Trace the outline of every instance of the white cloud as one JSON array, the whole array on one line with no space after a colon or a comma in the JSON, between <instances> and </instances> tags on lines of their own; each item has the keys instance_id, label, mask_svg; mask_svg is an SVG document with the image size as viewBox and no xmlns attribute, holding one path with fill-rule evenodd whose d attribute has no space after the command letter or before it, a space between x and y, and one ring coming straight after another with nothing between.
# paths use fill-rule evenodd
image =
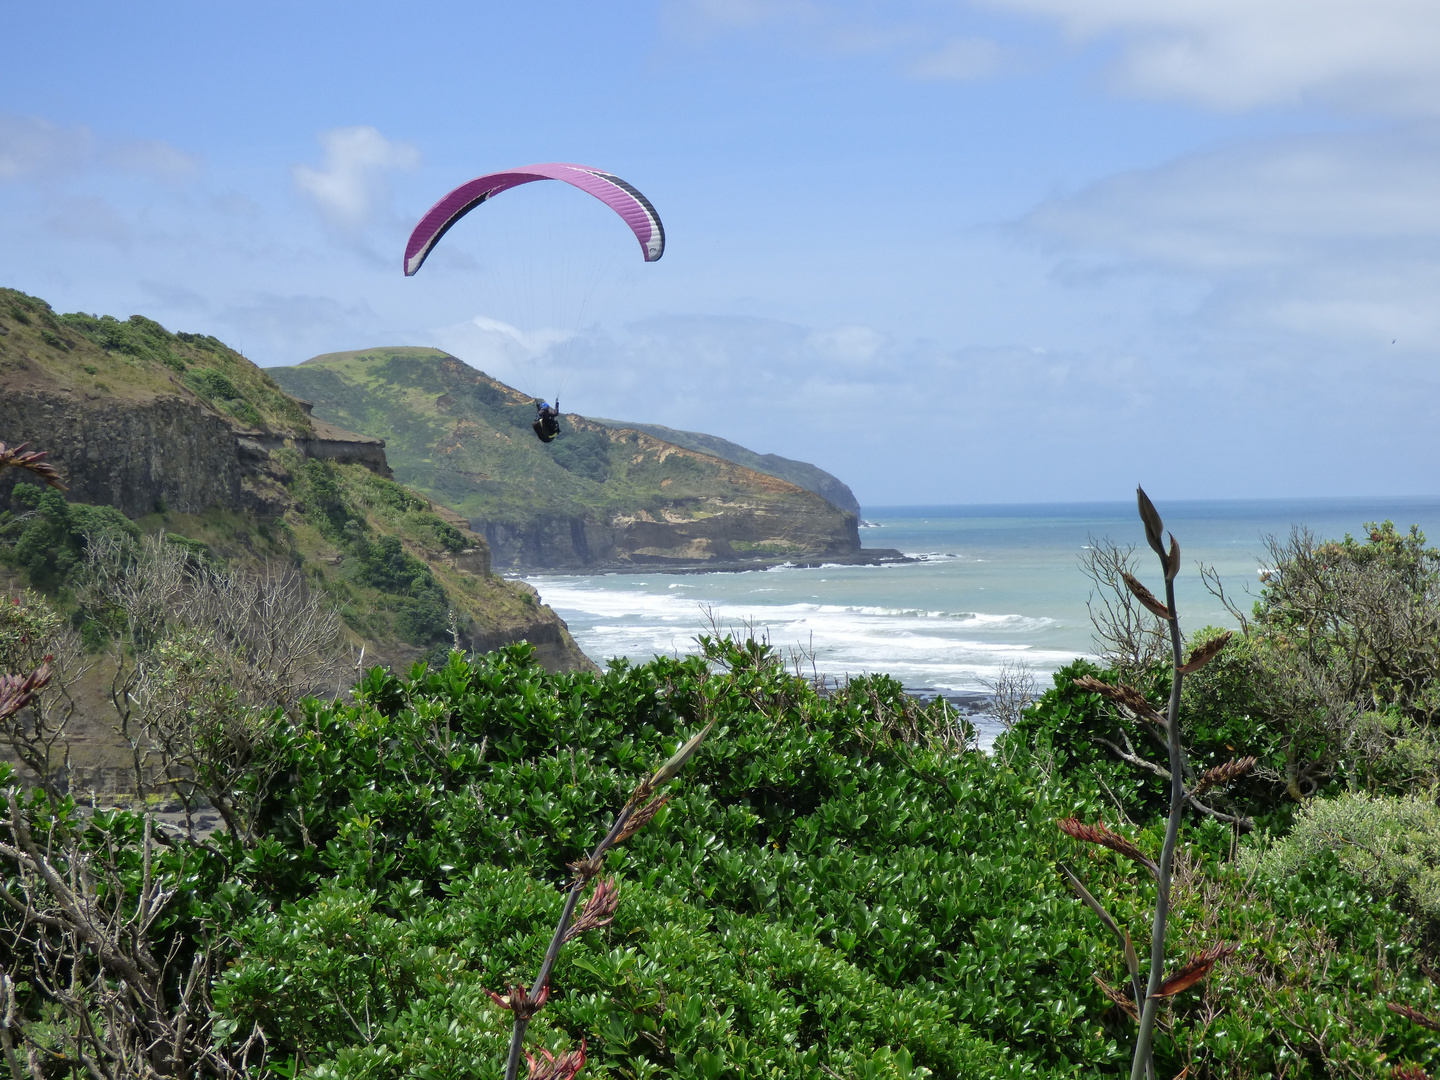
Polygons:
<instances>
[{"instance_id":1,"label":"white cloud","mask_svg":"<svg viewBox=\"0 0 1440 1080\"><path fill-rule=\"evenodd\" d=\"M0 115L0 179L43 178L77 169L85 163L91 152L94 138L86 127L64 128L41 118Z\"/></svg>"},{"instance_id":2,"label":"white cloud","mask_svg":"<svg viewBox=\"0 0 1440 1080\"><path fill-rule=\"evenodd\" d=\"M292 166L292 177L298 189L307 196L332 223L346 229L358 229L368 224L388 192L384 176L388 171L413 169L421 162L418 150L409 144L388 140L373 126L356 126L327 130L317 137L324 151L324 164L318 169L303 164Z\"/></svg>"},{"instance_id":3,"label":"white cloud","mask_svg":"<svg viewBox=\"0 0 1440 1080\"><path fill-rule=\"evenodd\" d=\"M990 7L1053 19L1077 40L1118 39L1120 52L1114 72L1121 87L1140 94L1170 96L1221 109L1298 105L1314 100L1355 108L1432 114L1440 111L1440 6L1432 0L978 0Z\"/></svg>"},{"instance_id":4,"label":"white cloud","mask_svg":"<svg viewBox=\"0 0 1440 1080\"><path fill-rule=\"evenodd\" d=\"M1159 168L1120 174L1074 195L1043 203L1024 221L1024 227L1087 264L1193 276L1211 283L1204 318L1252 328L1282 329L1309 337L1340 334L1371 341L1405 340L1407 347L1440 346L1440 307L1435 300L1440 271L1440 129L1411 127L1387 132L1314 135L1235 145L1183 158Z\"/></svg>"},{"instance_id":5,"label":"white cloud","mask_svg":"<svg viewBox=\"0 0 1440 1080\"><path fill-rule=\"evenodd\" d=\"M463 322L431 330L426 333L427 339L476 368L503 381L517 386L551 382L563 364L558 352L576 335L552 329L524 330L511 324L483 315L478 315Z\"/></svg>"}]
</instances>

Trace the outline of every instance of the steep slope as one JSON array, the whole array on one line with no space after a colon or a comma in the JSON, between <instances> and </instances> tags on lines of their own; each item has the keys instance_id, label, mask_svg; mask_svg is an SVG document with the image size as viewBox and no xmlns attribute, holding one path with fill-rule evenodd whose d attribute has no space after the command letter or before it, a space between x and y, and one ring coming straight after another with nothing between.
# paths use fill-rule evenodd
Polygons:
<instances>
[{"instance_id":1,"label":"steep slope","mask_svg":"<svg viewBox=\"0 0 1440 1080\"><path fill-rule=\"evenodd\" d=\"M535 643L543 661L555 670L589 666L557 616L539 603L530 587L489 575L489 550L463 519L393 482L381 440L345 431L316 418L275 384L266 373L213 338L172 333L150 320L55 314L45 302L5 288L0 291L0 441L45 449L70 486L69 503L116 507L150 533L159 530L185 538L214 558L250 564L291 563L336 599L355 644L378 662L404 664L451 641L450 612L464 644L479 651L521 639ZM70 525L65 500L43 499L16 469L0 475L0 530L14 545L25 529L43 526L62 539ZM44 537L32 537L25 550L41 553L24 572L43 571Z\"/></svg>"},{"instance_id":2,"label":"steep slope","mask_svg":"<svg viewBox=\"0 0 1440 1080\"><path fill-rule=\"evenodd\" d=\"M378 348L319 356L293 368L269 368L269 374L290 393L313 403L317 416L386 440L388 459L401 481L460 513L488 540L496 566L532 569L629 568L649 566L732 568L789 560L861 558L856 517L792 482L625 427L613 427L571 414L562 419L563 436L547 447L532 435L533 399L436 349Z\"/></svg>"},{"instance_id":3,"label":"steep slope","mask_svg":"<svg viewBox=\"0 0 1440 1080\"><path fill-rule=\"evenodd\" d=\"M772 454L759 454L731 441L712 435L675 429L662 425L593 418L594 422L614 428L627 428L643 432L686 449L708 454L787 481L819 495L840 509L859 516L860 507L851 489L840 479L812 464Z\"/></svg>"}]
</instances>

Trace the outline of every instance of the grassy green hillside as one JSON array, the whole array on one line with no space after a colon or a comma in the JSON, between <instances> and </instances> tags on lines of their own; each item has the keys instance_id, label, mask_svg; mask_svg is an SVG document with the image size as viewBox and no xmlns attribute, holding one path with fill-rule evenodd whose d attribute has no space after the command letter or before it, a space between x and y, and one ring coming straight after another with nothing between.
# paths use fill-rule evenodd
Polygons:
<instances>
[{"instance_id":1,"label":"grassy green hillside","mask_svg":"<svg viewBox=\"0 0 1440 1080\"><path fill-rule=\"evenodd\" d=\"M0 372L11 386L27 372L43 374L49 382L92 398L113 398L123 401L141 401L168 394L193 394L245 428L308 436L314 426L301 408L263 370L212 336L170 332L158 323L138 314L125 320L82 313L58 314L44 301L13 289L0 288Z\"/></svg>"},{"instance_id":2,"label":"grassy green hillside","mask_svg":"<svg viewBox=\"0 0 1440 1080\"><path fill-rule=\"evenodd\" d=\"M164 532L210 559L247 566L292 565L335 600L354 645L376 661L405 663L451 642L451 614L466 644L479 650L529 638L557 668L588 665L553 612L539 605L530 587L489 576L486 543L462 519L380 474L386 467L378 444L316 421L264 371L211 336L170 332L151 319L56 313L42 300L5 288L0 291L0 440L46 450L71 487L69 495L38 487L12 469L0 478L0 571L64 600L96 520L124 524L126 507L134 535ZM147 485L144 499L126 498Z\"/></svg>"},{"instance_id":3,"label":"grassy green hillside","mask_svg":"<svg viewBox=\"0 0 1440 1080\"><path fill-rule=\"evenodd\" d=\"M479 529L565 533L593 525L616 537L639 521L653 527L644 541L620 536L615 545L680 550L685 540L724 543L723 555L762 550L778 556L815 552L845 554L858 549L853 518L810 491L782 479L633 430L615 428L572 414L562 418L562 438L546 446L531 433L535 400L436 349L378 348L319 356L297 367L269 369L284 390L314 404L316 417L386 441L388 459L398 479L460 513ZM662 537L658 548L654 530L683 533L688 527L696 535Z\"/></svg>"}]
</instances>

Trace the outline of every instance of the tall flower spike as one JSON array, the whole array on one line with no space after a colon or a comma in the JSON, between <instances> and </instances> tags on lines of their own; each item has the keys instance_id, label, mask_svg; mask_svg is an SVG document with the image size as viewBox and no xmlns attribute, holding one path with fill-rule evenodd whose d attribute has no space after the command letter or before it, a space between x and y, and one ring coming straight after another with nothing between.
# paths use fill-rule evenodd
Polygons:
<instances>
[{"instance_id":1,"label":"tall flower spike","mask_svg":"<svg viewBox=\"0 0 1440 1080\"><path fill-rule=\"evenodd\" d=\"M1166 557L1166 551L1163 542L1163 524L1158 512L1142 487L1137 486L1137 500L1139 513L1145 528L1147 542L1151 548L1163 561Z\"/></svg>"},{"instance_id":2,"label":"tall flower spike","mask_svg":"<svg viewBox=\"0 0 1440 1080\"><path fill-rule=\"evenodd\" d=\"M1061 831L1074 839L1102 846L1121 854L1147 869L1152 875L1158 878L1159 870L1155 862L1133 843L1111 830L1101 821L1094 825L1085 824L1072 816L1059 820L1057 824Z\"/></svg>"},{"instance_id":3,"label":"tall flower spike","mask_svg":"<svg viewBox=\"0 0 1440 1080\"><path fill-rule=\"evenodd\" d=\"M544 1048L539 1050L545 1061L539 1061L534 1055L527 1052L526 1056L529 1071L528 1080L572 1080L586 1062L586 1042L583 1036L580 1046L577 1050L568 1052L557 1058Z\"/></svg>"},{"instance_id":4,"label":"tall flower spike","mask_svg":"<svg viewBox=\"0 0 1440 1080\"><path fill-rule=\"evenodd\" d=\"M1431 1030L1440 1031L1440 1022L1408 1006L1387 1001L1387 1008L1391 1011L1406 1018L1419 1025Z\"/></svg>"},{"instance_id":5,"label":"tall flower spike","mask_svg":"<svg viewBox=\"0 0 1440 1080\"><path fill-rule=\"evenodd\" d=\"M562 942L569 942L586 931L602 928L612 923L618 906L619 894L617 880L612 877L601 881L596 885L589 900L580 914L567 930Z\"/></svg>"},{"instance_id":6,"label":"tall flower spike","mask_svg":"<svg viewBox=\"0 0 1440 1080\"><path fill-rule=\"evenodd\" d=\"M1132 575L1122 572L1122 577L1127 587L1140 603L1159 618L1170 620L1173 616L1169 608L1149 591L1147 587Z\"/></svg>"},{"instance_id":7,"label":"tall flower spike","mask_svg":"<svg viewBox=\"0 0 1440 1080\"><path fill-rule=\"evenodd\" d=\"M1136 714L1163 723L1164 719L1138 689L1124 683L1110 684L1087 675L1073 680L1074 685L1086 691L1097 693L1124 706Z\"/></svg>"},{"instance_id":8,"label":"tall flower spike","mask_svg":"<svg viewBox=\"0 0 1440 1080\"><path fill-rule=\"evenodd\" d=\"M1179 674L1191 674L1201 669L1223 650L1231 639L1233 632L1228 630L1195 648L1191 653L1187 661L1178 668Z\"/></svg>"},{"instance_id":9,"label":"tall flower spike","mask_svg":"<svg viewBox=\"0 0 1440 1080\"><path fill-rule=\"evenodd\" d=\"M547 980L536 1002L530 1003L527 988L519 985L513 986L508 995L502 996L488 990L484 992L503 1009L513 1012L519 1019L527 1019L539 1011L548 1000L550 988Z\"/></svg>"},{"instance_id":10,"label":"tall flower spike","mask_svg":"<svg viewBox=\"0 0 1440 1080\"><path fill-rule=\"evenodd\" d=\"M1198 780L1189 793L1192 797L1201 795L1211 788L1228 784L1251 771L1257 763L1257 758L1252 755L1230 761L1206 771Z\"/></svg>"},{"instance_id":11,"label":"tall flower spike","mask_svg":"<svg viewBox=\"0 0 1440 1080\"><path fill-rule=\"evenodd\" d=\"M1218 961L1238 951L1237 945L1220 944L1196 954L1191 961L1162 982L1158 990L1151 997L1161 998L1173 996L1204 979Z\"/></svg>"},{"instance_id":12,"label":"tall flower spike","mask_svg":"<svg viewBox=\"0 0 1440 1080\"><path fill-rule=\"evenodd\" d=\"M713 726L713 720L699 732L686 741L656 773L649 781L650 788L658 788L667 783L679 773L688 759L698 748Z\"/></svg>"},{"instance_id":13,"label":"tall flower spike","mask_svg":"<svg viewBox=\"0 0 1440 1080\"><path fill-rule=\"evenodd\" d=\"M7 447L5 443L0 442L0 468L12 466L26 469L43 480L49 485L63 491L68 490L54 466L44 460L48 452L40 451L26 451L27 442L15 447Z\"/></svg>"},{"instance_id":14,"label":"tall flower spike","mask_svg":"<svg viewBox=\"0 0 1440 1080\"><path fill-rule=\"evenodd\" d=\"M655 798L632 814L615 840L617 844L622 843L631 837L652 820L661 807L668 801L669 796L661 796Z\"/></svg>"}]
</instances>

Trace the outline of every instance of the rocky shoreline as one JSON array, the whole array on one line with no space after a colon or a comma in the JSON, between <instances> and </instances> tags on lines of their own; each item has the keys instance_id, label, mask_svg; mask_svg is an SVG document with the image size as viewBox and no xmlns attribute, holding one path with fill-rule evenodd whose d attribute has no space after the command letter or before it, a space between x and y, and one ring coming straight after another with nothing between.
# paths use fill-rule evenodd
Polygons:
<instances>
[{"instance_id":1,"label":"rocky shoreline","mask_svg":"<svg viewBox=\"0 0 1440 1080\"><path fill-rule=\"evenodd\" d=\"M708 561L704 562L655 558L647 560L564 568L550 567L522 568L506 568L504 576L514 579L585 576L608 574L681 574L737 573L785 567L804 569L838 566L873 566L911 563L919 560L893 549L864 549L854 554L805 557L766 556L720 562Z\"/></svg>"}]
</instances>

